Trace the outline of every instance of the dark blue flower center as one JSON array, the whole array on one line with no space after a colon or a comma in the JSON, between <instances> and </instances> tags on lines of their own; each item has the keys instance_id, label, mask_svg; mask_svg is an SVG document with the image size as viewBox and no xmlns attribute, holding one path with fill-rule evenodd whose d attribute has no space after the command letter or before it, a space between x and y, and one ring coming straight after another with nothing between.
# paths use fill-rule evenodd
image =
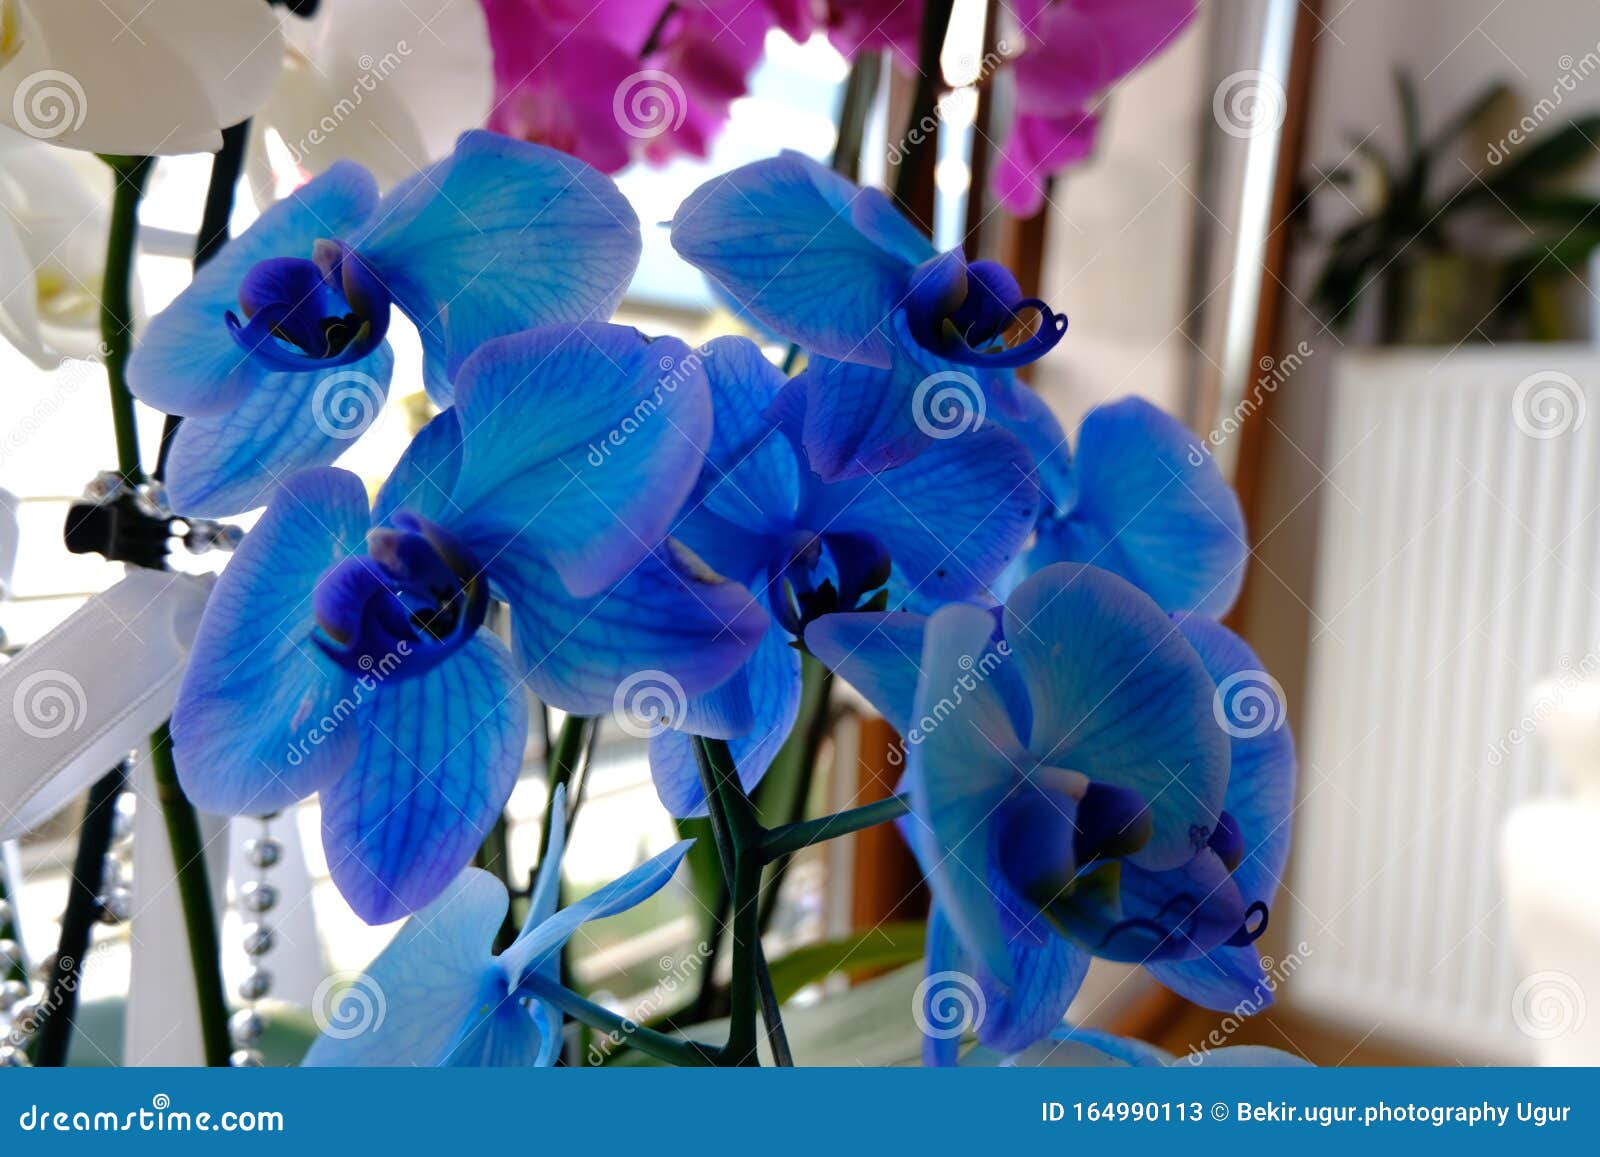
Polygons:
<instances>
[{"instance_id":1,"label":"dark blue flower center","mask_svg":"<svg viewBox=\"0 0 1600 1157\"><path fill-rule=\"evenodd\" d=\"M769 602L780 624L795 637L802 637L806 625L823 615L839 612L881 610L887 605L887 591L883 589L891 576L891 561L888 552L876 538L868 534L796 531L782 542L769 568Z\"/></svg>"},{"instance_id":2,"label":"dark blue flower center","mask_svg":"<svg viewBox=\"0 0 1600 1157\"><path fill-rule=\"evenodd\" d=\"M1038 299L1024 297L1013 275L998 263L982 260L968 264L954 251L928 261L913 273L907 309L911 332L922 347L950 361L986 368L1013 368L1033 363L1053 349L1067 331L1067 318Z\"/></svg>"},{"instance_id":3,"label":"dark blue flower center","mask_svg":"<svg viewBox=\"0 0 1600 1157\"><path fill-rule=\"evenodd\" d=\"M374 529L367 535L368 554L348 557L323 575L312 598L317 627L312 638L321 650L345 669L381 678L410 677L430 669L469 640L485 620L489 598L488 585L475 561L458 541L434 523L403 511L394 516L393 525Z\"/></svg>"},{"instance_id":4,"label":"dark blue flower center","mask_svg":"<svg viewBox=\"0 0 1600 1157\"><path fill-rule=\"evenodd\" d=\"M234 339L244 349L280 370L297 371L347 364L368 355L384 340L390 317L391 295L354 250L338 242L321 240L314 246L312 259L281 257L260 261L249 270L240 286L239 299L245 322L229 311L224 318Z\"/></svg>"}]
</instances>

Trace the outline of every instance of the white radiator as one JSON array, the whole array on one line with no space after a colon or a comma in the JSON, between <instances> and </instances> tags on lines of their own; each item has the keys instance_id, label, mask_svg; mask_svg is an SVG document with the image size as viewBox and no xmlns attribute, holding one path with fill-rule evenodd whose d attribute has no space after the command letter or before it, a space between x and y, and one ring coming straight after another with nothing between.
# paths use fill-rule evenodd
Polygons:
<instances>
[{"instance_id":1,"label":"white radiator","mask_svg":"<svg viewBox=\"0 0 1600 1157\"><path fill-rule=\"evenodd\" d=\"M1290 939L1309 948L1285 996L1295 1005L1333 1017L1348 1029L1425 1043L1463 1061L1530 1058L1526 978L1516 962L1497 866L1501 818L1517 802L1559 789L1559 775L1532 735L1553 702L1530 703L1530 688L1544 676L1560 675L1553 693L1600 668L1600 358L1588 347L1522 346L1348 356L1335 371L1321 518L1295 854L1285 903Z\"/></svg>"}]
</instances>

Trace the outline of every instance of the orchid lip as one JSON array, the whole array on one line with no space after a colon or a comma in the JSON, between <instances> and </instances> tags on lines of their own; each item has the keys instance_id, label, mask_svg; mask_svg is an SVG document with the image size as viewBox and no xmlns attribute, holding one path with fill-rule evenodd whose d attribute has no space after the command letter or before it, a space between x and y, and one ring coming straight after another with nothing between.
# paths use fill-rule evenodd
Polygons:
<instances>
[{"instance_id":1,"label":"orchid lip","mask_svg":"<svg viewBox=\"0 0 1600 1157\"><path fill-rule=\"evenodd\" d=\"M339 666L357 673L406 678L432 668L474 636L487 615L488 584L464 547L444 530L423 518L401 511L389 525L368 532L368 553L347 558L325 573L315 592L313 606L317 622L313 642Z\"/></svg>"},{"instance_id":2,"label":"orchid lip","mask_svg":"<svg viewBox=\"0 0 1600 1157\"><path fill-rule=\"evenodd\" d=\"M312 259L280 257L259 261L246 273L239 290L240 316L229 310L223 317L232 338L243 350L281 371L300 372L348 364L370 355L385 339L392 299L382 284L354 251L338 242L321 240L314 245Z\"/></svg>"}]
</instances>

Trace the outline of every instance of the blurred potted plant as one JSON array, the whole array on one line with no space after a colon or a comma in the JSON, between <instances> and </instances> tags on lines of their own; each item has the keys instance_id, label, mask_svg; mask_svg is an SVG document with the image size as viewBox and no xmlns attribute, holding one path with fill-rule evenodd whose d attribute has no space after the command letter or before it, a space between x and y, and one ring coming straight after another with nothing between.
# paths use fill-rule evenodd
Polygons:
<instances>
[{"instance_id":1,"label":"blurred potted plant","mask_svg":"<svg viewBox=\"0 0 1600 1157\"><path fill-rule=\"evenodd\" d=\"M1339 331L1348 330L1365 301L1373 299L1380 342L1387 344L1451 344L1463 341L1568 340L1584 334L1568 307L1590 252L1600 245L1600 201L1569 189L1571 178L1596 156L1600 114L1546 126L1535 115L1517 116L1512 89L1500 82L1490 84L1428 137L1424 137L1415 85L1405 73L1395 75L1402 127L1401 148L1392 156L1363 140L1327 179L1361 210L1360 218L1328 237L1328 255L1313 288L1313 307ZM1461 179L1446 181L1452 159L1465 171ZM1517 118L1503 135L1495 129Z\"/></svg>"}]
</instances>

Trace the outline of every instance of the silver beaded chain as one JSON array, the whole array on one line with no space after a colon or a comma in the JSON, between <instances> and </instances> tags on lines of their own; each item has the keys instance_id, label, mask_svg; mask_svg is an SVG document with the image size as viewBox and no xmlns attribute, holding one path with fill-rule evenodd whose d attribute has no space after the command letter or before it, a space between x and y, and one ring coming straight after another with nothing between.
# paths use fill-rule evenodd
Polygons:
<instances>
[{"instance_id":1,"label":"silver beaded chain","mask_svg":"<svg viewBox=\"0 0 1600 1157\"><path fill-rule=\"evenodd\" d=\"M27 974L23 951L17 939L12 904L0 894L0 1031L0 1068L29 1067L29 1060L26 1047L33 1030L38 1007L38 999L44 988L18 976Z\"/></svg>"},{"instance_id":2,"label":"silver beaded chain","mask_svg":"<svg viewBox=\"0 0 1600 1157\"><path fill-rule=\"evenodd\" d=\"M244 920L243 946L251 967L239 985L238 996L247 1003L230 1017L230 1034L234 1048L229 1061L235 1067L260 1067L263 1063L263 1055L259 1047L266 1020L258 1005L272 990L273 975L263 964L275 944L275 932L269 918L279 902L279 891L269 880L271 869L278 865L282 857L282 845L272 834L272 821L278 817L276 813L261 818L259 834L245 841L244 854L255 875L240 887L238 903Z\"/></svg>"}]
</instances>

